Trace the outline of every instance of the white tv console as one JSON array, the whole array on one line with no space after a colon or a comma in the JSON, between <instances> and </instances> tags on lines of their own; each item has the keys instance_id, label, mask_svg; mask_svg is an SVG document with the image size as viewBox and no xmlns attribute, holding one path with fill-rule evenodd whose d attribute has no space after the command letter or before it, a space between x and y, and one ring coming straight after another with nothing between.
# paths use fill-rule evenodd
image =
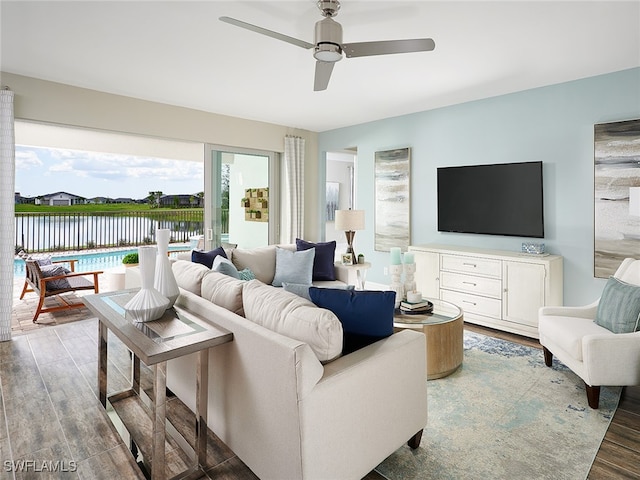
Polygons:
<instances>
[{"instance_id":1,"label":"white tv console","mask_svg":"<svg viewBox=\"0 0 640 480\"><path fill-rule=\"evenodd\" d=\"M424 296L438 298L455 304L464 310L464 321L538 339L538 308L548 305L563 305L563 257L556 255L540 255L466 247L429 244L411 246L408 250L414 253L416 268L415 276L417 288Z\"/></svg>"}]
</instances>

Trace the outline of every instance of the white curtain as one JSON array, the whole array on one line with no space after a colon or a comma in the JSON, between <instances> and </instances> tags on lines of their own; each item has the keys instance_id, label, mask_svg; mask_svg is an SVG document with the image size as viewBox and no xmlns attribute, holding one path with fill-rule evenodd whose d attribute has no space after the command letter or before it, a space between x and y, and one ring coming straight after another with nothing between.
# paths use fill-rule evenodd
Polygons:
<instances>
[{"instance_id":1,"label":"white curtain","mask_svg":"<svg viewBox=\"0 0 640 480\"><path fill-rule=\"evenodd\" d=\"M286 182L287 216L289 221L285 223L284 233L283 237L287 243L294 243L296 238L303 238L304 224L304 163L305 141L302 137L286 136L285 140L284 161Z\"/></svg>"},{"instance_id":2,"label":"white curtain","mask_svg":"<svg viewBox=\"0 0 640 480\"><path fill-rule=\"evenodd\" d=\"M0 92L0 341L6 341L11 339L11 323L13 292L14 233L14 219L15 159L14 114L13 106L14 92L5 87Z\"/></svg>"}]
</instances>

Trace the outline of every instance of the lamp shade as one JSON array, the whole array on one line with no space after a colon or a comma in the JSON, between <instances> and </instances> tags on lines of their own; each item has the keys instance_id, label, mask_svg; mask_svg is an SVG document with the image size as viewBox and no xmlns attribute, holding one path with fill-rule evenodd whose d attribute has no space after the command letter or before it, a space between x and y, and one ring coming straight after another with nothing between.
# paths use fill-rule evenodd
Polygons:
<instances>
[{"instance_id":1,"label":"lamp shade","mask_svg":"<svg viewBox=\"0 0 640 480\"><path fill-rule=\"evenodd\" d=\"M335 210L335 229L339 231L350 231L363 230L365 227L365 210Z\"/></svg>"}]
</instances>

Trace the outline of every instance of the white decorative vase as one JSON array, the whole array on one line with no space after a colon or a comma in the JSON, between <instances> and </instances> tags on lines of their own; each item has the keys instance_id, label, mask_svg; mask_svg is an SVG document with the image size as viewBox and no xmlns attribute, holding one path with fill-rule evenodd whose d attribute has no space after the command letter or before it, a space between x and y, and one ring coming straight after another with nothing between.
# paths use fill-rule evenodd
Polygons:
<instances>
[{"instance_id":1,"label":"white decorative vase","mask_svg":"<svg viewBox=\"0 0 640 480\"><path fill-rule=\"evenodd\" d=\"M170 229L159 229L156 231L157 245L157 254L155 267L154 288L164 296L168 298L170 302L169 307L173 306L180 293L177 282L173 273L171 263L167 255L170 235Z\"/></svg>"},{"instance_id":2,"label":"white decorative vase","mask_svg":"<svg viewBox=\"0 0 640 480\"><path fill-rule=\"evenodd\" d=\"M170 303L168 298L164 296L154 288L154 276L157 248L152 246L142 246L138 248L139 258L139 266L141 278L141 289L124 307L126 313L126 317L136 322L146 322L158 319L164 314Z\"/></svg>"}]
</instances>

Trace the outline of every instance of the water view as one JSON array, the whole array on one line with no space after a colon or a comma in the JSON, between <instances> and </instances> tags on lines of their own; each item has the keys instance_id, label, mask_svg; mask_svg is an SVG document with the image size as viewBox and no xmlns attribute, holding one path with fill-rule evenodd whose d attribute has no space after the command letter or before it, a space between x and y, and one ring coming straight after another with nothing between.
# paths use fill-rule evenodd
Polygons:
<instances>
[{"instance_id":1,"label":"water view","mask_svg":"<svg viewBox=\"0 0 640 480\"><path fill-rule=\"evenodd\" d=\"M104 270L122 266L122 260L125 255L129 253L136 252L137 248L126 248L106 251L87 253L72 254L52 255L52 261L63 260L76 259L75 272L82 272ZM14 259L14 277L25 278L25 262L21 259ZM177 244L169 246L169 250L175 252L169 256L176 256L178 251L190 249L190 244Z\"/></svg>"}]
</instances>

